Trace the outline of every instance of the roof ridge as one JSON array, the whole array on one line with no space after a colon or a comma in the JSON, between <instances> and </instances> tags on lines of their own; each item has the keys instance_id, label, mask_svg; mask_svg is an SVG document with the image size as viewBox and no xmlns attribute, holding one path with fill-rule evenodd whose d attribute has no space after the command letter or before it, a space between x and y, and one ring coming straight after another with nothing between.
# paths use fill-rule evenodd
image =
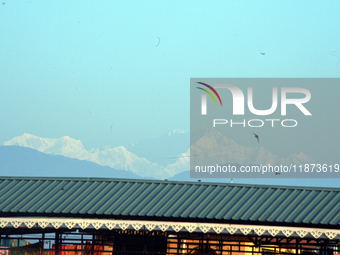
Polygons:
<instances>
[{"instance_id":1,"label":"roof ridge","mask_svg":"<svg viewBox=\"0 0 340 255\"><path fill-rule=\"evenodd\" d=\"M220 182L184 181L165 180L141 179L116 178L89 177L42 177L34 176L30 177L26 176L0 176L0 180L49 180L72 181L99 181L106 182L110 181L115 182L129 182L157 183L162 184L160 183L171 184L187 184L209 186L231 186L238 187L263 188L282 189L305 190L326 190L339 191L340 193L340 188L328 187L323 187L301 186L278 185L258 184L253 184L231 183Z\"/></svg>"}]
</instances>

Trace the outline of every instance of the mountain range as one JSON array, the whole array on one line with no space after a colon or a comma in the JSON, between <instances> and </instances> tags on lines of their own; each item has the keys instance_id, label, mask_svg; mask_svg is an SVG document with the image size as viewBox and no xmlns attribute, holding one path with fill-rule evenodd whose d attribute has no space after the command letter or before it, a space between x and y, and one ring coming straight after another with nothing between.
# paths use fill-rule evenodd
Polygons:
<instances>
[{"instance_id":1,"label":"mountain range","mask_svg":"<svg viewBox=\"0 0 340 255\"><path fill-rule=\"evenodd\" d=\"M189 157L185 156L189 154L189 152L180 153L170 159L175 163L170 163L164 167L164 166L152 162L142 157L137 156L133 153L129 151L123 146L98 148L87 151L80 140L76 140L68 136L64 136L60 138L43 138L26 133L21 136L15 137L12 139L3 143L4 146L17 146L30 148L47 154L56 155L61 155L70 158L89 161L102 166L108 166L115 169L128 171L143 177L152 177L162 179L170 177L176 174L189 169ZM151 156L153 151L158 151L159 157L163 157L163 161L167 160L164 156L164 149L162 154L159 149L154 147L152 151L150 150L149 156ZM143 142L141 142L135 146L130 146L137 150L142 147ZM146 142L147 146L149 149L154 142L156 145L157 141L152 142Z\"/></svg>"},{"instance_id":2,"label":"mountain range","mask_svg":"<svg viewBox=\"0 0 340 255\"><path fill-rule=\"evenodd\" d=\"M46 154L63 156L69 158L92 162L98 165L110 167L110 169L115 169L127 171L142 177L150 177L158 179L167 179L177 175L190 169L190 139L189 133L179 130L174 130L156 139L141 141L126 148L122 146L97 148L90 150L85 149L81 141L65 136L58 138L43 138L26 133L3 143L4 146L17 146L30 148ZM293 154L286 158L281 158L273 154L261 147L249 148L239 145L229 138L212 129L206 132L206 134L191 146L192 153L198 155L202 155L213 158L217 156L220 161L222 158L224 163L244 164L288 164L292 163L299 164L315 162L305 154L301 152L298 154Z\"/></svg>"}]
</instances>

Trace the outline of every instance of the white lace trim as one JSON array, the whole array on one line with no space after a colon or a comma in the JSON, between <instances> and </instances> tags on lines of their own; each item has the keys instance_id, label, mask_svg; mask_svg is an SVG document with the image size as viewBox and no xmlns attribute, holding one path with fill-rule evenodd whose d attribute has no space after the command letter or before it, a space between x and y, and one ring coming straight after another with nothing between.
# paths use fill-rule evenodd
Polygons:
<instances>
[{"instance_id":1,"label":"white lace trim","mask_svg":"<svg viewBox=\"0 0 340 255\"><path fill-rule=\"evenodd\" d=\"M63 218L0 218L0 228L53 228L57 229L61 228L74 229L120 229L124 230L128 229L137 230L154 230L182 232L191 232L215 233L219 234L223 233L236 234L241 234L245 235L252 234L260 236L301 237L302 238L309 236L314 238L335 239L340 239L340 230L334 229L312 228L287 227L255 225L224 224L183 222L159 221L145 221L123 220L79 219Z\"/></svg>"}]
</instances>

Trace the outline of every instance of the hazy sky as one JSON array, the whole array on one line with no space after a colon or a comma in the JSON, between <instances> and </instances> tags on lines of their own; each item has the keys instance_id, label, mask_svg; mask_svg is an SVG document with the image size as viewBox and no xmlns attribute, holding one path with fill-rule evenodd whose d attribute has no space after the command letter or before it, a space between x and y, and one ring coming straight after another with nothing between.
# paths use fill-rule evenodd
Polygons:
<instances>
[{"instance_id":1,"label":"hazy sky","mask_svg":"<svg viewBox=\"0 0 340 255\"><path fill-rule=\"evenodd\" d=\"M135 1L21 1L3 0L0 6L0 86L1 90L0 111L0 143L27 132L42 137L60 137L66 135L82 141L86 148L105 146L125 145L144 139L156 137L177 128L189 131L189 93L190 77L274 77L340 77L340 1Z\"/></svg>"}]
</instances>

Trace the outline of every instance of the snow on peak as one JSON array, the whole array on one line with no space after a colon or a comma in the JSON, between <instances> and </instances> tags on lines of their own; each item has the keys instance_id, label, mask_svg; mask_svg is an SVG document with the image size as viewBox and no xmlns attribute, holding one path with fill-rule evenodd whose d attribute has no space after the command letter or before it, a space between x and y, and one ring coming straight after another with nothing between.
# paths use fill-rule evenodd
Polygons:
<instances>
[{"instance_id":1,"label":"snow on peak","mask_svg":"<svg viewBox=\"0 0 340 255\"><path fill-rule=\"evenodd\" d=\"M84 147L80 140L76 140L68 136L64 136L60 138L40 138L40 137L25 133L21 136L15 137L12 139L3 143L3 145L14 145L31 148L48 154L59 155L63 155L68 157L75 158L85 159L88 153Z\"/></svg>"},{"instance_id":2,"label":"snow on peak","mask_svg":"<svg viewBox=\"0 0 340 255\"><path fill-rule=\"evenodd\" d=\"M35 136L31 134L25 133L20 137L28 139L33 138L40 138L37 136ZM16 137L18 138L21 136Z\"/></svg>"},{"instance_id":3,"label":"snow on peak","mask_svg":"<svg viewBox=\"0 0 340 255\"><path fill-rule=\"evenodd\" d=\"M169 136L175 134L181 134L185 133L185 131L180 129L174 129L174 130L169 132L168 135Z\"/></svg>"},{"instance_id":4,"label":"snow on peak","mask_svg":"<svg viewBox=\"0 0 340 255\"><path fill-rule=\"evenodd\" d=\"M45 146L46 142L44 139L40 138L40 137L25 133L21 136L14 137L13 139L12 139L3 143L3 145L14 145L36 149L41 151L41 148Z\"/></svg>"}]
</instances>

